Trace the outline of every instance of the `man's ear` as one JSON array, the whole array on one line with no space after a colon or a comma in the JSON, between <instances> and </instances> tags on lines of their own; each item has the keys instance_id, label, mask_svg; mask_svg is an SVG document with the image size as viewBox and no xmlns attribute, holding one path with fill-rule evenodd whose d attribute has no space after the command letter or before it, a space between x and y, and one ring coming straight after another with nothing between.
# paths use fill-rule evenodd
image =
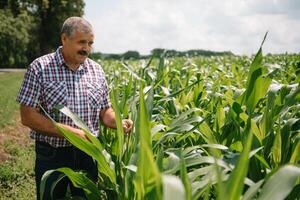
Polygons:
<instances>
[{"instance_id":1,"label":"man's ear","mask_svg":"<svg viewBox=\"0 0 300 200\"><path fill-rule=\"evenodd\" d=\"M61 39L62 45L65 45L67 38L66 34L64 33L61 34Z\"/></svg>"}]
</instances>

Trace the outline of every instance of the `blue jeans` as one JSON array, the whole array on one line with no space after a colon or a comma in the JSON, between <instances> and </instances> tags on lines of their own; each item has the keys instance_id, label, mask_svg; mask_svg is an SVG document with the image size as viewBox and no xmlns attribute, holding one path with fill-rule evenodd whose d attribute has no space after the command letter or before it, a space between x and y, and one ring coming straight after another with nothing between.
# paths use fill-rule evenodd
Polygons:
<instances>
[{"instance_id":1,"label":"blue jeans","mask_svg":"<svg viewBox=\"0 0 300 200\"><path fill-rule=\"evenodd\" d=\"M37 196L37 200L40 200L40 187L41 179L44 173L48 170L55 169L63 167L67 167L76 170L83 170L87 172L89 178L96 182L98 174L97 166L91 157L86 154L75 147L61 147L57 148L53 147L46 143L42 142L36 141L36 145L35 149L36 153L35 172L36 180ZM53 199L60 199L65 197L68 186L71 192L71 196L79 196L86 200L86 197L83 190L78 188L75 188L67 177L64 177L56 186L53 191ZM52 183L56 181L61 174L60 172L53 172L47 180L44 193L43 200L51 200L51 187Z\"/></svg>"}]
</instances>

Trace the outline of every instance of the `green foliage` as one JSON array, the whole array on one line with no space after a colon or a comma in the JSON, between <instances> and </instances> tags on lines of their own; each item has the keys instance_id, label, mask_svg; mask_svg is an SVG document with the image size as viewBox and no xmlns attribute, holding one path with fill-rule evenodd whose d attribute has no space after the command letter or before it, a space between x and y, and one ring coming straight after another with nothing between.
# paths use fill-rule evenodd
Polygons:
<instances>
[{"instance_id":1,"label":"green foliage","mask_svg":"<svg viewBox=\"0 0 300 200\"><path fill-rule=\"evenodd\" d=\"M20 146L15 144L14 141L7 141L4 146L5 151L9 152L12 156L12 160L10 160L0 164L0 199L15 199L13 200L22 199L34 199L36 195L31 191L35 191L34 175L33 171L34 155L33 157L34 151L34 147L33 145L28 148L20 148Z\"/></svg>"},{"instance_id":2,"label":"green foliage","mask_svg":"<svg viewBox=\"0 0 300 200\"><path fill-rule=\"evenodd\" d=\"M139 52L135 51L128 51L126 52L121 56L125 59L139 59L140 57L140 56Z\"/></svg>"},{"instance_id":3,"label":"green foliage","mask_svg":"<svg viewBox=\"0 0 300 200\"><path fill-rule=\"evenodd\" d=\"M45 0L41 1L35 1L35 5L37 6L37 12L33 14L37 17L39 38L40 52L41 54L45 54L51 52L57 48L61 44L60 39L60 35L61 27L63 23L68 17L73 16L82 16L83 14L84 5L85 5L83 0L75 0L71 1L61 0Z\"/></svg>"},{"instance_id":4,"label":"green foliage","mask_svg":"<svg viewBox=\"0 0 300 200\"><path fill-rule=\"evenodd\" d=\"M97 185L92 181L88 178L87 178L85 174L81 173L77 173L71 169L69 168L61 168L54 170L50 170L45 173L42 178L41 187L40 189L41 199L43 199L45 185L47 177L56 171L64 173L71 181L74 186L79 188L83 188L85 193L87 197L87 199L92 200L99 199L101 198L101 194L97 187ZM51 190L52 192L55 187L55 185L65 176L61 176L52 186Z\"/></svg>"},{"instance_id":5,"label":"green foliage","mask_svg":"<svg viewBox=\"0 0 300 200\"><path fill-rule=\"evenodd\" d=\"M234 55L232 54L234 53L225 51L226 52L220 52L205 50L196 49L185 51L180 51L169 49L156 48L151 51L151 55L157 58L158 58L164 55L164 56L169 57L178 57L185 56L189 57L200 56L217 56Z\"/></svg>"},{"instance_id":6,"label":"green foliage","mask_svg":"<svg viewBox=\"0 0 300 200\"><path fill-rule=\"evenodd\" d=\"M297 179L300 175L300 168L298 167L288 165L279 169L274 175L269 178L263 187L260 195L259 200L270 199L280 200L285 198L292 190L292 189L297 181Z\"/></svg>"},{"instance_id":7,"label":"green foliage","mask_svg":"<svg viewBox=\"0 0 300 200\"><path fill-rule=\"evenodd\" d=\"M101 173L105 176L110 180L112 184L116 184L116 175L114 169L114 164L111 160L110 155L106 153L101 144L97 139L93 137L91 133L79 118L79 117L73 114L69 109L64 107L59 110L71 118L76 124L76 125L84 130L89 138L90 141L86 140L82 140L79 136L73 134L69 131L63 128L56 124L57 127L61 132L64 136L66 138L75 146L77 147L88 155L94 158L99 164L97 165L99 172L100 173Z\"/></svg>"},{"instance_id":8,"label":"green foliage","mask_svg":"<svg viewBox=\"0 0 300 200\"><path fill-rule=\"evenodd\" d=\"M19 106L15 101L16 95L19 89L23 75L23 73L4 73L0 75L0 129L1 127L0 136L0 154L2 153L1 149L2 150L10 155L10 160L0 163L0 200L9 199L15 200L22 199L35 199L35 193L31 191L35 191L34 175L33 171L34 155L34 146L30 146L25 148L23 145L16 144L15 137L11 135L11 131L9 132L3 132L9 129L4 129L5 126L11 126L16 123L14 117L18 110ZM18 139L23 138L21 135ZM27 134L25 133L19 133L22 134Z\"/></svg>"},{"instance_id":9,"label":"green foliage","mask_svg":"<svg viewBox=\"0 0 300 200\"><path fill-rule=\"evenodd\" d=\"M99 168L101 179L98 184L107 197L113 193L116 199L263 199L268 195L284 198L291 198L299 191L295 186L299 177L299 167L291 165L285 166L285 163L299 164L299 116L297 110L299 103L299 84L282 85L279 89L270 81L274 76L275 71L253 75L256 70L270 65L263 61L261 49L252 63L246 62L251 66L248 76L248 82L235 80L230 76L246 76L247 74L236 68L232 68L225 64L219 64L220 60L196 58L192 63L185 63L183 68L180 58L169 60L165 58L148 62L141 67L134 62L120 63L107 61L106 66L111 77L131 77L126 79L111 79L112 84L117 85L111 93L112 104L117 114L118 130L101 129L100 139L102 146L106 149L105 153L108 158L101 166L111 165L115 166L116 182L106 179L108 173ZM129 115L135 121L134 137L126 137L122 140L121 119ZM236 58L226 57L220 63L229 63L245 67L239 63L245 64L245 58ZM75 121L79 127L85 128L73 114L62 111ZM92 145L87 142L80 142L83 146L73 143L81 148L86 148ZM62 130L72 143L72 133L67 133ZM268 77L268 83L260 82L264 77ZM237 91L245 86L244 92ZM253 97L252 93L261 94ZM277 81L281 81L281 77L277 77ZM267 87L259 87L266 83ZM275 193L271 188L277 188ZM201 68L204 63L207 67ZM283 182L278 184L280 178ZM288 174L287 178L282 176Z\"/></svg>"},{"instance_id":10,"label":"green foliage","mask_svg":"<svg viewBox=\"0 0 300 200\"><path fill-rule=\"evenodd\" d=\"M66 18L73 16L83 16L84 2L83 0L68 1L64 0L45 0L41 1L35 0L23 0L17 1L7 0L0 4L0 44L1 42L0 51L0 67L25 67L30 62L38 56L51 52L57 48L60 44L60 33L61 27Z\"/></svg>"},{"instance_id":11,"label":"green foliage","mask_svg":"<svg viewBox=\"0 0 300 200\"><path fill-rule=\"evenodd\" d=\"M140 200L145 199L162 199L162 193L161 189L162 185L162 178L154 159L153 154L151 147L152 145L151 134L149 125L149 119L144 97L143 91L141 86L140 90L139 109L137 127L137 134L139 134L140 143L140 147L138 152L138 156L137 169L134 181L134 185L136 193L136 199ZM146 170L145 166L149 166Z\"/></svg>"},{"instance_id":12,"label":"green foliage","mask_svg":"<svg viewBox=\"0 0 300 200\"><path fill-rule=\"evenodd\" d=\"M142 55L137 51L128 51L122 54L115 54L96 52L92 53L91 52L90 57L95 60L105 59L103 60L114 59L120 60L137 59L146 59L154 57L155 58L159 58L163 56L170 58L171 57L186 57L207 56L220 56L231 55L233 56L234 54L230 52L220 52L204 50L192 50L184 51L170 50L168 49L154 48L149 55Z\"/></svg>"},{"instance_id":13,"label":"green foliage","mask_svg":"<svg viewBox=\"0 0 300 200\"><path fill-rule=\"evenodd\" d=\"M22 79L24 75L24 73L2 73L4 74L0 74L0 122L0 128L3 128L4 126L13 124L15 122L14 115L18 110L19 106L15 99L20 87Z\"/></svg>"},{"instance_id":14,"label":"green foliage","mask_svg":"<svg viewBox=\"0 0 300 200\"><path fill-rule=\"evenodd\" d=\"M292 199L299 193L299 155L300 117L299 113L300 97L300 86L295 62L300 55L267 56L263 57L261 47L253 58L232 56L218 57L180 57L170 58L162 56L157 59L117 61L106 60L101 63L105 68L111 88L111 99L117 118L118 130L111 130L101 126L99 140L93 138L80 119L65 108L60 110L67 115L80 127L85 130L91 142L85 141L62 129L62 133L76 146L88 153L101 163L99 168L100 178L98 185L100 191L107 196L103 198L122 199L263 199L269 198ZM122 135L121 119L128 117L134 121L134 131L130 137Z\"/></svg>"},{"instance_id":15,"label":"green foliage","mask_svg":"<svg viewBox=\"0 0 300 200\"><path fill-rule=\"evenodd\" d=\"M18 67L22 66L28 62L26 55L30 38L29 33L31 26L32 21L32 17L30 17L26 11L22 12L15 17L10 10L0 9L0 45L1 43L0 50L0 59L1 63L0 67L7 67L11 66L15 67L18 66Z\"/></svg>"}]
</instances>

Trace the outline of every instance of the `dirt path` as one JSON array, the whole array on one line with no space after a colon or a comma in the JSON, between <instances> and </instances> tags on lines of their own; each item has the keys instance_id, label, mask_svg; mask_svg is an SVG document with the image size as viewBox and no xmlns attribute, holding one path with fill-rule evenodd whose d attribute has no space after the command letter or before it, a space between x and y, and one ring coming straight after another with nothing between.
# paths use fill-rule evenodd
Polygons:
<instances>
[{"instance_id":1,"label":"dirt path","mask_svg":"<svg viewBox=\"0 0 300 200\"><path fill-rule=\"evenodd\" d=\"M16 119L16 123L13 125L7 126L2 129L0 129L0 164L5 161L10 159L12 157L5 150L6 143L12 143L22 146L20 147L25 147L29 146L32 141L29 137L29 129L21 124L20 116L19 112L14 115L14 119Z\"/></svg>"},{"instance_id":2,"label":"dirt path","mask_svg":"<svg viewBox=\"0 0 300 200\"><path fill-rule=\"evenodd\" d=\"M0 68L0 74L8 73L15 72L26 72L27 69L23 69L13 68Z\"/></svg>"},{"instance_id":3,"label":"dirt path","mask_svg":"<svg viewBox=\"0 0 300 200\"><path fill-rule=\"evenodd\" d=\"M12 68L0 68L0 72L4 72L2 73L7 72L25 72L26 70L26 69Z\"/></svg>"}]
</instances>

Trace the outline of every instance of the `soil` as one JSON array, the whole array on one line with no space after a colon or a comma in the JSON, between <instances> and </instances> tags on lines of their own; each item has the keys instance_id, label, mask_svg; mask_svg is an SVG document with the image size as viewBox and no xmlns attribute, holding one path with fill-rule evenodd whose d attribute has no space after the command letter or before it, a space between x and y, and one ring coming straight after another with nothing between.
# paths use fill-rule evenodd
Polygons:
<instances>
[{"instance_id":1,"label":"soil","mask_svg":"<svg viewBox=\"0 0 300 200\"><path fill-rule=\"evenodd\" d=\"M21 147L28 147L32 141L29 137L29 128L26 127L21 124L20 114L16 113L14 117L15 121L15 123L16 124L7 126L2 129L0 129L0 164L6 161L7 160L11 159L11 155L7 152L5 150L5 143L7 142L11 142L20 146Z\"/></svg>"}]
</instances>

